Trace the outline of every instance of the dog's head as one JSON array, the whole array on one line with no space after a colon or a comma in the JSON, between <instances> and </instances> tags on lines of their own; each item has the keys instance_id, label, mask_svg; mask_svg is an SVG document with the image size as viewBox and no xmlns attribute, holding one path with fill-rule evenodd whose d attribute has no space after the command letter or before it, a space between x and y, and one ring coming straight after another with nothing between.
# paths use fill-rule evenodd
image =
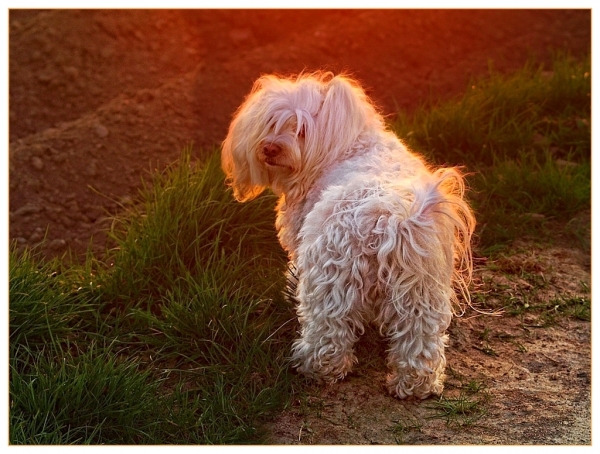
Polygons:
<instances>
[{"instance_id":1,"label":"dog's head","mask_svg":"<svg viewBox=\"0 0 600 454\"><path fill-rule=\"evenodd\" d=\"M271 75L258 78L251 92L235 114L222 148L222 167L238 201L247 201L257 196L267 187L271 187L277 194L304 193L323 168L337 160L344 159L359 135L367 128L382 127L382 120L360 86L350 78L343 76L334 76L330 73L317 73L293 78L281 78Z\"/></svg>"}]
</instances>

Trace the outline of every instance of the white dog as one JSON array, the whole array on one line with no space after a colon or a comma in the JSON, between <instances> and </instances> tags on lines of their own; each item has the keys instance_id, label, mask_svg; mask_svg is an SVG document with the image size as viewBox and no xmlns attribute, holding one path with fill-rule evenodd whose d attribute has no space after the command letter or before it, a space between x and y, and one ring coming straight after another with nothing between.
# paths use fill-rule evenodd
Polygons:
<instances>
[{"instance_id":1,"label":"white dog","mask_svg":"<svg viewBox=\"0 0 600 454\"><path fill-rule=\"evenodd\" d=\"M456 286L465 296L472 269L470 241L475 224L474 216L463 198L463 179L455 168L430 169L420 157L409 151L393 133L387 130L384 121L357 82L347 77L322 72L290 78L264 76L257 80L250 94L234 116L222 148L222 165L237 201L251 200L269 186L279 197L276 225L279 239L296 271L297 283L295 295L302 336L293 345L293 365L306 376L331 382L342 379L357 361L353 348L366 323L374 322L389 340L388 364L391 370L386 382L390 393L401 398L412 396L419 398L441 393L444 379L446 331L451 321Z\"/></svg>"}]
</instances>

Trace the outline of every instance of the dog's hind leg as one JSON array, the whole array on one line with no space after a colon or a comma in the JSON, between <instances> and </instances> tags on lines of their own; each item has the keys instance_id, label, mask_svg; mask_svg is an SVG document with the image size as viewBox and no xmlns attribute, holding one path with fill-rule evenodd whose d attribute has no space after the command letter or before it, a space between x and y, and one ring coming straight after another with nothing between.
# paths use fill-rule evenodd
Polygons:
<instances>
[{"instance_id":1,"label":"dog's hind leg","mask_svg":"<svg viewBox=\"0 0 600 454\"><path fill-rule=\"evenodd\" d=\"M444 370L446 362L444 350L447 339L445 332L451 322L453 290L451 284L451 268L441 260L437 263L432 258L434 251L430 249L425 256L404 250L404 257L410 260L413 266L396 267L392 269L399 272L394 274L379 315L382 330L389 339L388 365L392 371L388 378L387 383L390 393L401 398L412 396L419 398L425 398L432 394L440 394L443 389ZM440 243L431 238L431 245L441 247ZM412 249L412 245L402 245L406 249Z\"/></svg>"},{"instance_id":2,"label":"dog's hind leg","mask_svg":"<svg viewBox=\"0 0 600 454\"><path fill-rule=\"evenodd\" d=\"M390 343L388 357L388 365L392 371L387 378L387 386L390 393L400 398L411 396L422 399L432 394L440 395L443 389L444 371L446 363L444 350L447 339L445 331L451 321L451 312L434 312L425 308L413 307L411 314L398 315L393 319L388 327L390 333L388 337ZM438 296L444 298L443 294Z\"/></svg>"},{"instance_id":3,"label":"dog's hind leg","mask_svg":"<svg viewBox=\"0 0 600 454\"><path fill-rule=\"evenodd\" d=\"M385 296L379 310L378 320L382 333L386 334L390 343L388 361L391 371L387 383L389 391L400 398L411 396L422 398L442 392L446 359L444 353L447 336L445 332L451 322L454 293L453 287L455 227L451 205L436 184L425 184L416 189L412 198L406 197L406 210L399 210L380 222L378 232L383 236L378 254L378 280Z\"/></svg>"}]
</instances>

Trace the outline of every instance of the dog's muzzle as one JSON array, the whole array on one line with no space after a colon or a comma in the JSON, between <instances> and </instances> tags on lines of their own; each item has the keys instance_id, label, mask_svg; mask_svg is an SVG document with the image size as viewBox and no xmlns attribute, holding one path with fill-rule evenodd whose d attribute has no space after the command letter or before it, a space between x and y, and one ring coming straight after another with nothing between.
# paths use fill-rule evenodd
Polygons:
<instances>
[{"instance_id":1,"label":"dog's muzzle","mask_svg":"<svg viewBox=\"0 0 600 454\"><path fill-rule=\"evenodd\" d=\"M276 158L281 154L282 148L275 144L271 143L263 146L262 151L263 159L266 164L275 166L278 165Z\"/></svg>"}]
</instances>

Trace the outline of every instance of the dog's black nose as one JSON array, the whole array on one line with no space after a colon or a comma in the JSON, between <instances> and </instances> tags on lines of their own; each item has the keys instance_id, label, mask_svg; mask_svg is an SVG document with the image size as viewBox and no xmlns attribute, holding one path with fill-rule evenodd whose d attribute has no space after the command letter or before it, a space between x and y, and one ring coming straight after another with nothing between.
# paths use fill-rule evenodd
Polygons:
<instances>
[{"instance_id":1,"label":"dog's black nose","mask_svg":"<svg viewBox=\"0 0 600 454\"><path fill-rule=\"evenodd\" d=\"M281 149L278 145L272 144L268 144L263 146L263 154L267 157L274 157L281 153Z\"/></svg>"}]
</instances>

